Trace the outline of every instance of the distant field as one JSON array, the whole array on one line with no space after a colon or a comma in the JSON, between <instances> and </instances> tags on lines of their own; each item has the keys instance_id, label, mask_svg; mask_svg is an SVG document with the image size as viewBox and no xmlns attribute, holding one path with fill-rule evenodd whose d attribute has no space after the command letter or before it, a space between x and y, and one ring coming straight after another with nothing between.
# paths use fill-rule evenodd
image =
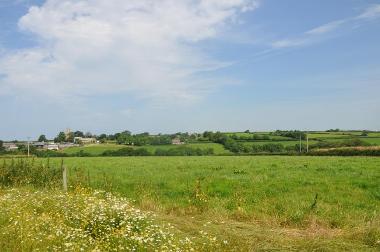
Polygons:
<instances>
[{"instance_id":1,"label":"distant field","mask_svg":"<svg viewBox=\"0 0 380 252\"><path fill-rule=\"evenodd\" d=\"M69 154L73 154L77 153L82 150L87 153L94 155L99 155L103 153L104 151L109 150L117 150L122 148L126 146L114 144L92 144L94 145L89 145L78 147L73 147L65 149L61 152Z\"/></svg>"},{"instance_id":2,"label":"distant field","mask_svg":"<svg viewBox=\"0 0 380 252\"><path fill-rule=\"evenodd\" d=\"M72 154L78 153L79 151L83 151L90 154L95 156L100 155L105 151L110 150L117 150L122 148L131 147L131 146L112 144L95 144L93 145L88 145L80 147L74 147L66 149L62 151L63 153ZM286 147L287 146L294 146L300 142L297 140L286 140L289 138L278 136L270 136L273 138L278 139L278 141L270 140L256 140L240 142L247 146L257 145L274 144L281 144ZM330 142L341 142L349 139L353 136L348 135L336 134L310 134L309 146L318 143L318 141L312 139L319 139L323 141ZM217 155L227 154L231 154L230 151L225 149L223 145L215 143L192 143L181 146L204 149L210 148L214 149L214 153ZM161 145L155 146L147 145L145 146L135 146L132 148L146 148L149 152L153 154L158 149L165 149L176 148L179 146L173 145ZM376 138L372 137L360 137L358 138L370 144L376 145L380 145L380 137ZM301 143L306 144L305 139ZM325 138L325 135L330 136ZM323 138L320 136L324 136Z\"/></svg>"},{"instance_id":3,"label":"distant field","mask_svg":"<svg viewBox=\"0 0 380 252\"><path fill-rule=\"evenodd\" d=\"M309 138L317 139L332 138L349 138L353 137L353 135L346 133L347 134L331 133L310 133L308 134Z\"/></svg>"},{"instance_id":4,"label":"distant field","mask_svg":"<svg viewBox=\"0 0 380 252\"><path fill-rule=\"evenodd\" d=\"M197 148L204 149L213 148L215 154L226 154L231 153L223 147L223 145L215 143L190 143L192 144L179 145L193 148ZM176 148L180 146L174 145L158 145L156 146L148 145L146 146L141 146L141 148L145 148L150 152L153 154L157 149L163 149L168 150L166 149ZM138 148L140 147L135 147Z\"/></svg>"},{"instance_id":5,"label":"distant field","mask_svg":"<svg viewBox=\"0 0 380 252\"><path fill-rule=\"evenodd\" d=\"M379 137L380 139L380 132L375 132L377 133L369 133L368 136L371 137Z\"/></svg>"},{"instance_id":6,"label":"distant field","mask_svg":"<svg viewBox=\"0 0 380 252\"><path fill-rule=\"evenodd\" d=\"M251 145L256 145L273 144L281 144L286 147L287 146L295 146L295 145L300 143L300 141L296 140L292 140L294 141L261 141L245 142L244 145L253 146ZM309 145L311 145L315 143L317 143L317 141L310 140L309 143ZM306 144L306 141L302 141L303 144Z\"/></svg>"},{"instance_id":7,"label":"distant field","mask_svg":"<svg viewBox=\"0 0 380 252\"><path fill-rule=\"evenodd\" d=\"M161 219L168 220L184 233L193 236L202 228L220 235L243 251L254 250L352 251L375 251L379 249L380 231L380 158L306 157L264 157L139 157L117 158L65 158L64 162L69 168L69 182L77 181L79 173L80 182L96 188L111 190L132 199L139 208L155 212ZM61 159L50 159L51 163L59 164Z\"/></svg>"},{"instance_id":8,"label":"distant field","mask_svg":"<svg viewBox=\"0 0 380 252\"><path fill-rule=\"evenodd\" d=\"M378 138L361 138L362 140L371 144L380 145L380 137Z\"/></svg>"},{"instance_id":9,"label":"distant field","mask_svg":"<svg viewBox=\"0 0 380 252\"><path fill-rule=\"evenodd\" d=\"M380 145L380 136L379 138L375 137L377 138L371 137L359 137L359 139L370 144ZM322 141L331 142L340 142L350 139L348 138L336 139L332 138L330 139L325 139Z\"/></svg>"},{"instance_id":10,"label":"distant field","mask_svg":"<svg viewBox=\"0 0 380 252\"><path fill-rule=\"evenodd\" d=\"M117 150L122 148L131 147L131 146L112 144L93 144L95 145L90 145L78 147L73 147L63 150L63 152L69 154L73 154L77 153L81 150L92 155L101 155L104 151L111 150ZM213 148L215 154L226 154L231 153L223 147L223 145L215 143L191 143L193 144L180 145L195 148L205 149L209 148ZM153 154L156 149L167 149L179 147L176 145L161 145L155 146L147 145L145 146L133 146L133 148L146 148L149 152Z\"/></svg>"}]
</instances>

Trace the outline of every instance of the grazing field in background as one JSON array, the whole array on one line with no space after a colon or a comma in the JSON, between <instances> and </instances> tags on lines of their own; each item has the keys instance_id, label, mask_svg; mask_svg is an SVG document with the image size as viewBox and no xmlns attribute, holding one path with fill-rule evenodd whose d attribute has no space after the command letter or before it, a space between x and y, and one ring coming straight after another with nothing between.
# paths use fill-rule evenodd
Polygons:
<instances>
[{"instance_id":1,"label":"grazing field in background","mask_svg":"<svg viewBox=\"0 0 380 252\"><path fill-rule=\"evenodd\" d=\"M132 146L113 144L93 144L89 145L77 147L73 147L65 149L61 152L68 154L74 154L80 152L81 150L91 155L100 155L106 151L110 150L112 151L121 149L127 147L132 147ZM185 146L195 148L206 149L211 148L214 150L214 154L230 154L231 152L225 149L222 144L212 143L192 143L184 145ZM145 146L133 146L134 148L144 148L148 150L152 155L157 149L161 149L165 150L177 147L174 145L147 145Z\"/></svg>"},{"instance_id":2,"label":"grazing field in background","mask_svg":"<svg viewBox=\"0 0 380 252\"><path fill-rule=\"evenodd\" d=\"M338 132L312 132L308 133L309 143L309 148L327 148L340 147L343 145L347 145L349 141L359 141L358 145L380 145L380 132L350 131L340 131ZM221 133L233 139L234 139L248 150L244 154L248 153L253 154L257 152L266 152L262 150L258 151L256 147L261 147L269 144L283 146L283 153L285 149L297 152L299 149L300 140L296 137L284 136L279 135L275 132L226 132L228 133ZM133 149L144 148L153 156L157 150L166 150L178 148L178 145L147 145L137 146L121 144L117 144L112 141L108 143L86 145L77 147L68 148L60 151L60 152L71 155L82 156L86 154L93 156L100 156L107 151L116 151L126 147L135 148ZM200 138L201 139L193 139L180 146L204 150L209 149L213 149L214 155L229 155L234 154L230 147L228 150L223 144L210 142L209 140ZM303 150L306 150L306 139L302 140Z\"/></svg>"},{"instance_id":3,"label":"grazing field in background","mask_svg":"<svg viewBox=\"0 0 380 252\"><path fill-rule=\"evenodd\" d=\"M65 158L64 163L69 169L69 185L80 183L98 189L103 189L114 192L133 200L137 207L154 212L162 219L173 223L181 232L194 236L199 235L198 230L203 227L210 232L215 233L229 241L232 247L238 245L240 249L296 249L333 251L337 249L344 250L380 250L380 159L364 157L297 157L261 156L259 157L157 157L99 158ZM50 159L51 164L59 164L61 159Z\"/></svg>"}]
</instances>

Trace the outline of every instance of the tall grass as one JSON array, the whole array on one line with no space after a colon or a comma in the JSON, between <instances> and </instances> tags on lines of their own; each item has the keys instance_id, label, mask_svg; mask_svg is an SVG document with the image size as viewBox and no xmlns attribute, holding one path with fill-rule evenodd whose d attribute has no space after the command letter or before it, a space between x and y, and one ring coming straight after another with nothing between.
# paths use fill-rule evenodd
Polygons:
<instances>
[{"instance_id":1,"label":"tall grass","mask_svg":"<svg viewBox=\"0 0 380 252\"><path fill-rule=\"evenodd\" d=\"M93 190L89 188L90 182L88 175L76 169L71 169L71 190L64 192L60 189L62 178L63 160L52 165L49 159L44 160L26 159L4 159L0 166L0 251L218 251L230 250L227 242L217 238L213 235L203 232L201 236L195 237L186 236L169 224L165 224L156 220L154 214L147 211L142 211L132 206L129 200L106 191ZM103 180L103 188L110 191L112 187L112 180L104 173Z\"/></svg>"},{"instance_id":2,"label":"tall grass","mask_svg":"<svg viewBox=\"0 0 380 252\"><path fill-rule=\"evenodd\" d=\"M62 178L62 166L52 166L49 159L43 161L41 160L36 161L34 158L29 159L25 158L15 158L9 159L4 159L0 165L0 186L4 187L21 186L48 187L53 187L57 186L60 182Z\"/></svg>"},{"instance_id":3,"label":"tall grass","mask_svg":"<svg viewBox=\"0 0 380 252\"><path fill-rule=\"evenodd\" d=\"M0 193L0 251L210 251L223 250L226 244L211 236L206 236L197 242L192 238L180 236L171 225L162 224L155 220L153 214L141 211L133 207L127 199L121 198L105 192L85 190L78 190L65 193L55 190L41 190L35 191L27 189L2 189Z\"/></svg>"}]
</instances>

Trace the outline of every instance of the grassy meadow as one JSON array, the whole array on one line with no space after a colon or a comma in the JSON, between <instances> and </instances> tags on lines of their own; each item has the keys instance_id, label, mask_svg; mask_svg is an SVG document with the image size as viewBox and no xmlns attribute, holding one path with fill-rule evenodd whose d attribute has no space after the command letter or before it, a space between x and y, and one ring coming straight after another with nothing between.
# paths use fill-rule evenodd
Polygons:
<instances>
[{"instance_id":1,"label":"grassy meadow","mask_svg":"<svg viewBox=\"0 0 380 252\"><path fill-rule=\"evenodd\" d=\"M261 156L259 157L185 157L65 158L64 162L69 168L69 184L81 183L92 188L108 190L132 200L134 205L140 209L156 213L159 219L172 223L180 232L190 236L198 236L197 231L202 228L229 241L229 249L254 250L314 250L333 251L337 250L374 251L380 249L380 159L365 157L297 157ZM59 164L62 159L51 159L50 164Z\"/></svg>"},{"instance_id":2,"label":"grassy meadow","mask_svg":"<svg viewBox=\"0 0 380 252\"><path fill-rule=\"evenodd\" d=\"M74 154L82 151L91 155L100 155L104 152L109 150L113 151L118 150L122 148L128 147L139 148L144 148L148 150L152 155L157 149L161 149L165 150L177 147L174 145L156 145L134 146L130 146L114 144L92 144L88 145L76 147L72 147L62 150L63 153L70 154ZM187 147L205 149L212 148L215 154L219 155L224 154L230 154L231 152L225 149L222 144L212 143L192 143L183 145Z\"/></svg>"},{"instance_id":3,"label":"grassy meadow","mask_svg":"<svg viewBox=\"0 0 380 252\"><path fill-rule=\"evenodd\" d=\"M98 250L102 251L119 250L151 251L155 248L168 251L258 251L288 250L319 251L380 251L380 159L376 157L323 157L301 156L235 156L221 144L206 142L200 142L182 145L188 147L204 149L213 148L215 156L192 156L162 157L156 156L134 157L96 157L107 151L130 147L113 143L88 145L60 150L65 153L74 155L82 151L94 157L35 158L12 158L4 156L0 160L0 251L17 251L48 250L57 251ZM309 136L309 143L343 141L359 136L360 132L331 133L315 132ZM271 135L271 140L237 140L242 144L251 146L278 143L288 147L299 143L297 139ZM62 163L68 170L69 193L62 193ZM152 154L158 149L165 150L178 147L173 145L146 145L142 147ZM380 138L374 133L368 137L360 136L361 140L380 145ZM239 133L244 137L252 133ZM63 237L62 232L71 234Z\"/></svg>"}]
</instances>

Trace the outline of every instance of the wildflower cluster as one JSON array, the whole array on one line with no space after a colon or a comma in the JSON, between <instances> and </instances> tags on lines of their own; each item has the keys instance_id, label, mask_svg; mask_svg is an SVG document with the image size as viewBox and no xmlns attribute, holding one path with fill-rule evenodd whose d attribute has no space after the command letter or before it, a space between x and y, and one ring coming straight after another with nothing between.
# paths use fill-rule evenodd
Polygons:
<instances>
[{"instance_id":1,"label":"wildflower cluster","mask_svg":"<svg viewBox=\"0 0 380 252\"><path fill-rule=\"evenodd\" d=\"M196 248L192 238L180 239L172 230L170 226L157 225L150 213L145 213L131 206L127 200L104 192L83 190L67 193L49 190L41 191L32 191L25 189L8 189L0 191L0 250L5 251L128 251L193 251L204 250L200 247ZM203 248L211 248L215 242L212 238L212 244L202 244Z\"/></svg>"}]
</instances>

